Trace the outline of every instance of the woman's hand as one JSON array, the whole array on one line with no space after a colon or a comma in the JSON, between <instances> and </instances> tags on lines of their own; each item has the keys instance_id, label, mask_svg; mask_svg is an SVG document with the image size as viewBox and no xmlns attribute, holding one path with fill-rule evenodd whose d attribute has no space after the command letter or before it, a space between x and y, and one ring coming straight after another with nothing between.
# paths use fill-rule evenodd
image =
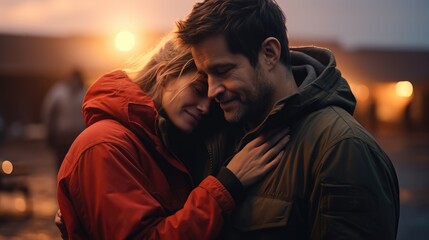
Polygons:
<instances>
[{"instance_id":1,"label":"woman's hand","mask_svg":"<svg viewBox=\"0 0 429 240\"><path fill-rule=\"evenodd\" d=\"M240 180L244 187L247 187L254 183L269 172L273 167L277 166L284 154L284 149L289 140L289 128L286 128L279 131L273 132L259 136L250 142L232 158L226 167L235 174L238 179Z\"/></svg>"},{"instance_id":2,"label":"woman's hand","mask_svg":"<svg viewBox=\"0 0 429 240\"><path fill-rule=\"evenodd\" d=\"M67 231L65 225L63 221L62 216L60 209L58 209L55 216L54 220L57 227L60 230L61 234L61 238L66 240L67 239L68 239Z\"/></svg>"}]
</instances>

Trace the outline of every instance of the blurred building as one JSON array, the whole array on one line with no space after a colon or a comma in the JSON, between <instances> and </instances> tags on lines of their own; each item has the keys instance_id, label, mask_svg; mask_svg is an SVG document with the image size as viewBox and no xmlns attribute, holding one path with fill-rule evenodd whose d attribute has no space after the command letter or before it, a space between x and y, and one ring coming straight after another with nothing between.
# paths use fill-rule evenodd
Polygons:
<instances>
[{"instance_id":1,"label":"blurred building","mask_svg":"<svg viewBox=\"0 0 429 240\"><path fill-rule=\"evenodd\" d=\"M88 84L104 72L123 67L129 57L139 55L155 44L164 33L154 33L143 35L136 39L137 45L131 52L120 52L114 45L114 36L93 36L54 38L48 37L8 35L0 35L0 113L6 125L15 132L26 131L26 126L40 122L40 110L43 99L50 87L58 81L65 78L72 68L79 67L89 81ZM429 51L388 50L378 49L345 49L332 42L320 42L291 39L291 45L315 45L329 48L336 54L337 64L343 74L349 81L358 100L355 116L367 127L375 129L385 126L390 127L425 127L429 119L429 72ZM396 84L401 81L406 81L412 84L412 92L410 96L398 95Z\"/></svg>"},{"instance_id":2,"label":"blurred building","mask_svg":"<svg viewBox=\"0 0 429 240\"><path fill-rule=\"evenodd\" d=\"M44 96L55 83L67 77L72 69L77 68L81 69L88 85L99 76L105 72L124 67L129 58L141 55L149 46L153 46L163 34L153 34L148 37L142 37L140 41L145 44L137 44L132 51L124 52L117 49L114 44L114 36L52 37L47 37L16 35L0 35L0 114L11 135L22 135L29 131L38 134L35 125L41 122L40 111Z\"/></svg>"},{"instance_id":3,"label":"blurred building","mask_svg":"<svg viewBox=\"0 0 429 240\"><path fill-rule=\"evenodd\" d=\"M343 75L349 82L358 102L355 113L355 117L364 125L371 130L375 131L381 129L401 129L405 130L416 129L420 129L429 130L429 126L426 124L429 120L429 68L427 67L429 62L429 50L425 51L421 51L402 49L393 50L389 49L364 48L358 49L346 49L332 42L311 42L302 40L292 39L291 46L310 45L314 45L324 47L333 51L336 57L337 64Z\"/></svg>"}]
</instances>

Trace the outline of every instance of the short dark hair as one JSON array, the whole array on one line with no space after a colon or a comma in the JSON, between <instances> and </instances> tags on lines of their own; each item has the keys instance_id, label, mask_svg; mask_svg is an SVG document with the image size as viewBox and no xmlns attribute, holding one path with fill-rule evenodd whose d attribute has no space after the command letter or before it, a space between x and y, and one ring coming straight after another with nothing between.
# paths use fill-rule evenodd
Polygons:
<instances>
[{"instance_id":1,"label":"short dark hair","mask_svg":"<svg viewBox=\"0 0 429 240\"><path fill-rule=\"evenodd\" d=\"M235 54L238 53L245 55L249 60L254 68L258 60L258 52L260 51L262 42L269 37L275 37L281 44L281 55L280 60L287 66L289 66L289 46L287 35L286 20L282 10L274 0L205 0L194 5L193 9L186 19L177 22L177 35L184 45L191 45L196 44L208 37L218 34L224 34L230 51Z\"/></svg>"}]
</instances>

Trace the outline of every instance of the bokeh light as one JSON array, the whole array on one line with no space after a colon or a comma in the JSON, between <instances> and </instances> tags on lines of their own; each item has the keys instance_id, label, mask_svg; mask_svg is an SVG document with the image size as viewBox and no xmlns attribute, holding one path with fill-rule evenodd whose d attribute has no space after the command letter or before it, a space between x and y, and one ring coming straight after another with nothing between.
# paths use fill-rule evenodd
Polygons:
<instances>
[{"instance_id":1,"label":"bokeh light","mask_svg":"<svg viewBox=\"0 0 429 240\"><path fill-rule=\"evenodd\" d=\"M134 34L128 31L122 31L118 33L115 38L115 45L119 50L124 51L129 51L134 48L135 42L135 38Z\"/></svg>"},{"instance_id":2,"label":"bokeh light","mask_svg":"<svg viewBox=\"0 0 429 240\"><path fill-rule=\"evenodd\" d=\"M370 93L369 89L366 85L360 84L355 87L354 91L353 91L357 99L361 101L366 101L369 97L369 93Z\"/></svg>"},{"instance_id":3,"label":"bokeh light","mask_svg":"<svg viewBox=\"0 0 429 240\"><path fill-rule=\"evenodd\" d=\"M403 97L408 97L412 96L413 92L413 85L408 81L398 81L396 85L396 92L398 96Z\"/></svg>"},{"instance_id":4,"label":"bokeh light","mask_svg":"<svg viewBox=\"0 0 429 240\"><path fill-rule=\"evenodd\" d=\"M24 198L21 197L17 197L19 198L16 198L14 203L15 207L16 210L20 212L25 212L27 207L26 204L26 202Z\"/></svg>"},{"instance_id":5,"label":"bokeh light","mask_svg":"<svg viewBox=\"0 0 429 240\"><path fill-rule=\"evenodd\" d=\"M2 162L2 171L6 174L11 174L13 171L13 165L10 161L6 160Z\"/></svg>"}]
</instances>

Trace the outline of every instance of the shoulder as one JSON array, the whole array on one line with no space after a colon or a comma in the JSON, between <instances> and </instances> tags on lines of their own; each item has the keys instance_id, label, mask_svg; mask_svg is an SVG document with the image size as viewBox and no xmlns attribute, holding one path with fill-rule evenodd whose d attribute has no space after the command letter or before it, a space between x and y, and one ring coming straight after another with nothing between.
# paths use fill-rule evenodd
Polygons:
<instances>
[{"instance_id":1,"label":"shoulder","mask_svg":"<svg viewBox=\"0 0 429 240\"><path fill-rule=\"evenodd\" d=\"M352 162L363 164L366 162L369 164L379 158L381 161L388 162L389 158L373 136L351 115L342 108L334 106L331 106L315 112L311 114L302 121L297 129L297 142L301 142L300 146L307 152L311 152L322 164L327 159L332 162L342 163L351 166ZM348 167L344 165L344 170ZM347 159L350 161L341 161Z\"/></svg>"},{"instance_id":2,"label":"shoulder","mask_svg":"<svg viewBox=\"0 0 429 240\"><path fill-rule=\"evenodd\" d=\"M368 131L350 114L342 108L334 106L330 106L314 112L308 115L298 123L297 122L296 127L304 139L320 139L322 136L326 142L334 143L340 141L352 138L359 139L370 142L374 140Z\"/></svg>"},{"instance_id":3,"label":"shoulder","mask_svg":"<svg viewBox=\"0 0 429 240\"><path fill-rule=\"evenodd\" d=\"M308 115L303 119L292 127L292 138L295 143L294 146L295 151L302 151L306 152L320 160L324 155L334 152L344 157L346 156L355 157L361 156L365 152L370 152L373 154L386 157L384 152L379 145L374 137L347 112L340 107L330 106L314 112ZM353 154L356 156L351 156Z\"/></svg>"},{"instance_id":4,"label":"shoulder","mask_svg":"<svg viewBox=\"0 0 429 240\"><path fill-rule=\"evenodd\" d=\"M101 158L108 155L121 153L122 156L127 156L131 159L137 158L137 146L139 143L138 137L125 127L116 121L108 119L97 122L85 129L74 141L64 161L66 162L72 167L84 158L86 162L88 158L85 156L91 155L93 159L94 157Z\"/></svg>"},{"instance_id":5,"label":"shoulder","mask_svg":"<svg viewBox=\"0 0 429 240\"><path fill-rule=\"evenodd\" d=\"M81 135L77 139L78 141L85 142L89 142L89 144L95 144L99 142L115 142L119 141L120 142L125 139L134 138L135 135L127 128L123 125L116 121L112 119L106 119L97 122L91 125L83 131Z\"/></svg>"},{"instance_id":6,"label":"shoulder","mask_svg":"<svg viewBox=\"0 0 429 240\"><path fill-rule=\"evenodd\" d=\"M67 94L67 89L63 83L61 82L59 82L57 83L51 87L46 95L45 100L45 102L54 102L65 97L63 96Z\"/></svg>"}]
</instances>

